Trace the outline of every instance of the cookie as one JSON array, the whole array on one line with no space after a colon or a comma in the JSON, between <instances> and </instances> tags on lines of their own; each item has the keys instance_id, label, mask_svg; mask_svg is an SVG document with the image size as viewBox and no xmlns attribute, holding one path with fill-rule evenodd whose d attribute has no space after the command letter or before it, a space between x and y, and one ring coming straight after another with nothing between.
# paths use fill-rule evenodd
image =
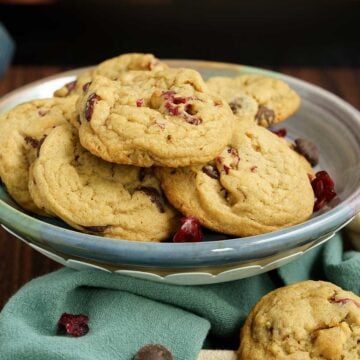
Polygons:
<instances>
[{"instance_id":1,"label":"cookie","mask_svg":"<svg viewBox=\"0 0 360 360\"><path fill-rule=\"evenodd\" d=\"M203 163L212 159L222 151L231 138L234 117L227 103L216 95L212 95L198 72L188 69L168 69L168 70L152 72L138 71L127 72L120 76L116 82L100 76L96 77L78 101L77 106L81 123L79 130L81 144L92 153L110 162L147 167L154 165L174 167Z\"/></svg>"},{"instance_id":2,"label":"cookie","mask_svg":"<svg viewBox=\"0 0 360 360\"><path fill-rule=\"evenodd\" d=\"M175 169L158 168L157 171L163 188L170 202L179 210L187 216L194 216L199 219L201 224L213 230L223 233L240 236L248 236L266 233L288 227L303 222L311 216L314 203L314 196L309 179L304 167L297 154L291 150L285 142L269 131L251 122L237 122L232 142L215 160L204 165Z\"/></svg>"},{"instance_id":3,"label":"cookie","mask_svg":"<svg viewBox=\"0 0 360 360\"><path fill-rule=\"evenodd\" d=\"M352 293L345 291L331 283L319 281L305 281L278 289L264 296L252 309L242 329L240 347L238 352L239 360L280 360L284 359L295 360L351 360L360 359L360 298Z\"/></svg>"},{"instance_id":4,"label":"cookie","mask_svg":"<svg viewBox=\"0 0 360 360\"><path fill-rule=\"evenodd\" d=\"M300 98L297 93L288 86L284 81L273 78L259 75L243 75L236 77L213 77L208 79L207 84L212 91L225 99L229 104L234 114L240 119L251 117L255 123L265 127L278 123L286 119L296 111L300 105Z\"/></svg>"},{"instance_id":5,"label":"cookie","mask_svg":"<svg viewBox=\"0 0 360 360\"><path fill-rule=\"evenodd\" d=\"M132 53L123 54L105 61L96 66L93 70L86 71L79 75L77 79L65 85L61 88L55 91L54 96L59 97L63 97L76 94L78 95L82 93L84 86L90 82L94 76L100 75L108 78L114 80L124 71L139 70L147 71L158 70L162 70L167 68L167 65L156 58L152 54Z\"/></svg>"},{"instance_id":6,"label":"cookie","mask_svg":"<svg viewBox=\"0 0 360 360\"><path fill-rule=\"evenodd\" d=\"M28 186L28 176L29 166L36 156L38 148L50 130L55 126L65 123L71 119L76 117L75 110L75 103L76 99L72 96L65 99L44 99L31 101L18 106L0 116L0 176L9 193L20 206L29 211L44 215L45 213L41 207L36 206L29 193Z\"/></svg>"},{"instance_id":7,"label":"cookie","mask_svg":"<svg viewBox=\"0 0 360 360\"><path fill-rule=\"evenodd\" d=\"M166 239L177 229L177 214L164 198L158 181L153 174L152 169L145 169L108 163L92 155L81 146L75 129L67 124L55 127L43 142L39 151L39 155L32 165L30 171L29 187L31 194L40 197L47 208L73 227L84 232L121 239L143 241L160 241Z\"/></svg>"}]
</instances>

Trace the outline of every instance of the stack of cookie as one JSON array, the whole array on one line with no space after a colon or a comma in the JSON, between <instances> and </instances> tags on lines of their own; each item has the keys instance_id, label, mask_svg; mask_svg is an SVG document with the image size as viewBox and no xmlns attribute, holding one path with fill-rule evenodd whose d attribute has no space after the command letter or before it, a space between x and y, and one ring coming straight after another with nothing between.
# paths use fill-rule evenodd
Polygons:
<instances>
[{"instance_id":1,"label":"stack of cookie","mask_svg":"<svg viewBox=\"0 0 360 360\"><path fill-rule=\"evenodd\" d=\"M196 70L181 68L170 68L150 54L126 54L106 61L55 92L55 98L31 101L18 106L0 117L0 175L8 191L18 204L28 211L42 215L59 217L76 229L84 232L122 239L142 241L160 241L170 238L179 227L179 216L194 217L204 226L212 230L235 236L247 236L265 233L301 223L311 216L314 204L314 194L308 177L313 173L310 164L283 139L265 128L285 119L297 110L300 102L299 96L282 81L255 75L247 75L234 78L212 78L205 82Z\"/></svg>"}]
</instances>

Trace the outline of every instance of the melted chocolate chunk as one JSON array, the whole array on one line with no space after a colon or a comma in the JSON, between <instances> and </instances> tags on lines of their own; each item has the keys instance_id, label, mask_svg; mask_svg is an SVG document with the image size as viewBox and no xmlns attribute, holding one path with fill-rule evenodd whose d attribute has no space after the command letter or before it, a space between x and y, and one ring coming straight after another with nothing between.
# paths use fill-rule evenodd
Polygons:
<instances>
[{"instance_id":1,"label":"melted chocolate chunk","mask_svg":"<svg viewBox=\"0 0 360 360\"><path fill-rule=\"evenodd\" d=\"M40 143L40 141L36 139L29 136L26 136L24 139L26 143L27 144L31 145L34 149L38 148Z\"/></svg>"},{"instance_id":2,"label":"melted chocolate chunk","mask_svg":"<svg viewBox=\"0 0 360 360\"><path fill-rule=\"evenodd\" d=\"M260 105L258 109L257 113L255 116L255 118L258 124L262 124L265 119L266 124L269 125L273 124L275 121L275 112L272 110L263 105Z\"/></svg>"},{"instance_id":3,"label":"melted chocolate chunk","mask_svg":"<svg viewBox=\"0 0 360 360\"><path fill-rule=\"evenodd\" d=\"M214 166L210 165L205 165L204 167L203 165L202 171L211 178L218 180L220 177L219 171Z\"/></svg>"},{"instance_id":4,"label":"melted chocolate chunk","mask_svg":"<svg viewBox=\"0 0 360 360\"><path fill-rule=\"evenodd\" d=\"M106 229L107 229L111 226L108 225L104 225L106 226L82 226L82 228L90 232L97 233L104 233Z\"/></svg>"},{"instance_id":5,"label":"melted chocolate chunk","mask_svg":"<svg viewBox=\"0 0 360 360\"><path fill-rule=\"evenodd\" d=\"M47 135L42 136L44 137L39 141L37 148L37 157L39 157L40 150L43 143Z\"/></svg>"},{"instance_id":6,"label":"melted chocolate chunk","mask_svg":"<svg viewBox=\"0 0 360 360\"><path fill-rule=\"evenodd\" d=\"M309 162L312 166L316 166L318 164L319 160L319 152L317 147L312 141L305 139L300 138L295 140L295 145L294 150L305 157Z\"/></svg>"},{"instance_id":7,"label":"melted chocolate chunk","mask_svg":"<svg viewBox=\"0 0 360 360\"><path fill-rule=\"evenodd\" d=\"M97 94L93 93L88 97L88 99L85 106L85 119L88 121L90 121L93 114L94 108L95 103L99 100L100 100L100 98Z\"/></svg>"},{"instance_id":8,"label":"melted chocolate chunk","mask_svg":"<svg viewBox=\"0 0 360 360\"><path fill-rule=\"evenodd\" d=\"M173 358L172 354L168 349L163 346L159 344L148 344L140 348L140 349L136 354L133 359L134 360L173 360Z\"/></svg>"},{"instance_id":9,"label":"melted chocolate chunk","mask_svg":"<svg viewBox=\"0 0 360 360\"><path fill-rule=\"evenodd\" d=\"M148 186L142 186L137 189L137 191L140 191L146 194L146 195L150 197L151 202L155 204L160 212L160 213L164 213L165 211L164 207L161 200L161 196L159 192L156 188Z\"/></svg>"}]
</instances>

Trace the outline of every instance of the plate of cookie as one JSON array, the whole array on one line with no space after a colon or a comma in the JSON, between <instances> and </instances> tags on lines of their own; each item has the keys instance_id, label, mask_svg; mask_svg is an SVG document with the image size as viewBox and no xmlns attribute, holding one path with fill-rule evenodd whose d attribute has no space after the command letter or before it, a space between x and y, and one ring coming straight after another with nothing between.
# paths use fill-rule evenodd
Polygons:
<instances>
[{"instance_id":1,"label":"plate of cookie","mask_svg":"<svg viewBox=\"0 0 360 360\"><path fill-rule=\"evenodd\" d=\"M359 212L360 154L360 117L358 111L336 96L309 83L275 72L233 64L183 60L160 60L149 54L122 54L90 68L78 69L41 80L16 90L0 99L0 173L2 184L0 191L0 220L4 228L53 260L76 269L93 268L178 284L202 284L229 281L268 271L294 259L330 238Z\"/></svg>"}]
</instances>

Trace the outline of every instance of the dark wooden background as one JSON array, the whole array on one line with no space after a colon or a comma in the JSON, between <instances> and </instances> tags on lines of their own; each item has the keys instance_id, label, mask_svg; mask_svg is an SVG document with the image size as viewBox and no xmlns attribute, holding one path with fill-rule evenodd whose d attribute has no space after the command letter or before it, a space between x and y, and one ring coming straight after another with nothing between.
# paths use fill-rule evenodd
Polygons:
<instances>
[{"instance_id":1,"label":"dark wooden background","mask_svg":"<svg viewBox=\"0 0 360 360\"><path fill-rule=\"evenodd\" d=\"M18 64L64 64L72 66L96 63L115 54L136 51L153 53L162 58L180 58L210 60L239 63L260 66L360 66L359 18L360 14L360 1L356 0L155 0L34 0L38 5L18 5L25 0L0 0L0 20L8 29L17 43L17 50L14 61Z\"/></svg>"}]
</instances>

